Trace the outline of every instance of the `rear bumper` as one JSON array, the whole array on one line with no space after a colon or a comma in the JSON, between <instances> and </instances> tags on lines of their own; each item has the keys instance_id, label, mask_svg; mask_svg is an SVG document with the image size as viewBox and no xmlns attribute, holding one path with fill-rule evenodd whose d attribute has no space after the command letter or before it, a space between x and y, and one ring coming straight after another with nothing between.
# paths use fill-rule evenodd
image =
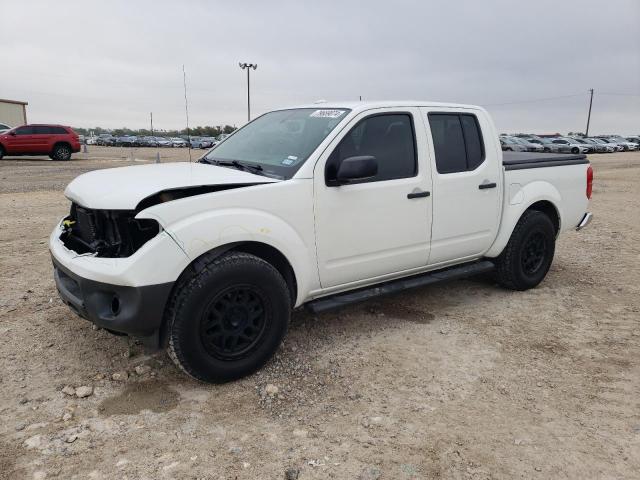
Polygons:
<instances>
[{"instance_id":1,"label":"rear bumper","mask_svg":"<svg viewBox=\"0 0 640 480\"><path fill-rule=\"evenodd\" d=\"M168 283L138 287L117 285L100 282L81 277L63 266L53 257L54 279L61 298L75 313L101 327L119 332L142 337L153 336L160 328L166 303L174 283Z\"/></svg>"},{"instance_id":2,"label":"rear bumper","mask_svg":"<svg viewBox=\"0 0 640 480\"><path fill-rule=\"evenodd\" d=\"M576 227L576 231L579 231L587 226L591 221L594 215L590 212L586 212L580 222Z\"/></svg>"}]
</instances>

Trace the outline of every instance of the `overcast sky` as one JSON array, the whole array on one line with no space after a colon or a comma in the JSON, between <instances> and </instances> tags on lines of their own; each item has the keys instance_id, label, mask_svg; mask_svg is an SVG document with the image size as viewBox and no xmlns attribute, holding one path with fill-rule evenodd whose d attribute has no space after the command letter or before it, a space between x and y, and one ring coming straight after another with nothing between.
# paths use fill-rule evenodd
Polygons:
<instances>
[{"instance_id":1,"label":"overcast sky","mask_svg":"<svg viewBox=\"0 0 640 480\"><path fill-rule=\"evenodd\" d=\"M640 134L640 0L538 0L528 3L509 0L267 1L39 1L2 1L0 36L0 97L28 101L28 121L60 123L84 127L147 127L153 110L155 128L184 128L185 122L182 64L186 68L191 125L242 124L246 118L246 75L238 66L238 61L258 63L258 69L251 72L252 114L279 107L325 99L331 101L354 100L415 99L478 104L488 107L501 131L563 132L585 130L589 88L595 88L591 132Z\"/></svg>"}]
</instances>

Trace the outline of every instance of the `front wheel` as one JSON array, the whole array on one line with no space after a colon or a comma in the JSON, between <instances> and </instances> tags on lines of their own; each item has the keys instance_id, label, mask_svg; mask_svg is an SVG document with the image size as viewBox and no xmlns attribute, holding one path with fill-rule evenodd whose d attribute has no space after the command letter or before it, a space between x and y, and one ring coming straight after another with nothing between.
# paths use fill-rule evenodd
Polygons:
<instances>
[{"instance_id":1,"label":"front wheel","mask_svg":"<svg viewBox=\"0 0 640 480\"><path fill-rule=\"evenodd\" d=\"M63 144L59 145L56 145L52 151L51 158L55 160L65 161L70 159L72 154L71 149L68 145Z\"/></svg>"},{"instance_id":2,"label":"front wheel","mask_svg":"<svg viewBox=\"0 0 640 480\"><path fill-rule=\"evenodd\" d=\"M0 161L4 156L5 154L4 149L1 145L0 147Z\"/></svg>"},{"instance_id":3,"label":"front wheel","mask_svg":"<svg viewBox=\"0 0 640 480\"><path fill-rule=\"evenodd\" d=\"M537 286L545 277L551 265L555 250L555 228L550 218L543 212L528 209L523 215L518 222L505 249L495 261L497 269L498 282L504 287L515 290L526 290Z\"/></svg>"},{"instance_id":4,"label":"front wheel","mask_svg":"<svg viewBox=\"0 0 640 480\"><path fill-rule=\"evenodd\" d=\"M255 256L240 252L231 252L220 257L200 262L199 267L180 283L173 295L167 311L168 353L176 365L189 375L204 382L220 383L246 376L264 365L276 351L285 335L288 327L291 302L288 287L280 273L270 264Z\"/></svg>"}]
</instances>

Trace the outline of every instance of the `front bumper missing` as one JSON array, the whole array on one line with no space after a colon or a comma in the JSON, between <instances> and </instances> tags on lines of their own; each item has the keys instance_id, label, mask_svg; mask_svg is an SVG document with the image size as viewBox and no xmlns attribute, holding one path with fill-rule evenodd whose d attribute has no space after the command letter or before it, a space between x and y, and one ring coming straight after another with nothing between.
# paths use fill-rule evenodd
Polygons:
<instances>
[{"instance_id":1,"label":"front bumper missing","mask_svg":"<svg viewBox=\"0 0 640 480\"><path fill-rule=\"evenodd\" d=\"M55 282L61 298L76 314L102 328L139 337L156 337L161 325L165 307L172 288L173 283L167 283L137 287L117 285L100 282L81 277L63 266L53 257L54 275Z\"/></svg>"},{"instance_id":2,"label":"front bumper missing","mask_svg":"<svg viewBox=\"0 0 640 480\"><path fill-rule=\"evenodd\" d=\"M586 212L588 213L585 213L582 219L578 225L576 227L576 231L579 231L587 226L591 221L594 215L590 212Z\"/></svg>"}]
</instances>

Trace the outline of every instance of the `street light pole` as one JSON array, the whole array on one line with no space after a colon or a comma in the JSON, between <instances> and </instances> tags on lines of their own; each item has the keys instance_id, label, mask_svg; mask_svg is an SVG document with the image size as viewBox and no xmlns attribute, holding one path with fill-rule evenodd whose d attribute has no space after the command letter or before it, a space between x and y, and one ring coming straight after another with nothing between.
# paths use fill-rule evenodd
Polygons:
<instances>
[{"instance_id":1,"label":"street light pole","mask_svg":"<svg viewBox=\"0 0 640 480\"><path fill-rule=\"evenodd\" d=\"M250 113L250 69L256 70L258 65L250 63L245 63L239 62L240 69L247 70L247 102L248 122L251 118Z\"/></svg>"},{"instance_id":2,"label":"street light pole","mask_svg":"<svg viewBox=\"0 0 640 480\"><path fill-rule=\"evenodd\" d=\"M585 134L588 138L589 132L590 120L591 114L593 97L594 89L590 89L590 100L588 113L587 124Z\"/></svg>"}]
</instances>

